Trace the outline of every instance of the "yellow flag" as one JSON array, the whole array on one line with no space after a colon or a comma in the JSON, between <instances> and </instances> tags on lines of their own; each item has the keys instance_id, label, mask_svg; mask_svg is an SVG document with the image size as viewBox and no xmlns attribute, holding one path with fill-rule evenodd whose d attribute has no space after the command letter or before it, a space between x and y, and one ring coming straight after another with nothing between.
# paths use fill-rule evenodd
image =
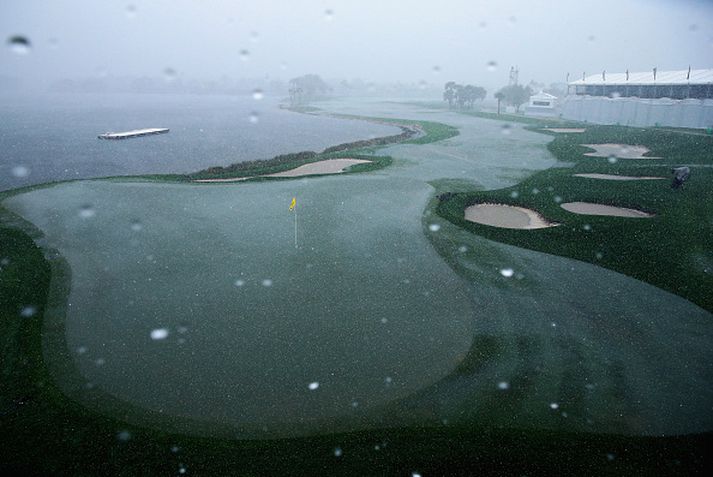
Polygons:
<instances>
[{"instance_id":1,"label":"yellow flag","mask_svg":"<svg viewBox=\"0 0 713 477\"><path fill-rule=\"evenodd\" d=\"M293 211L296 205L296 199L294 196L289 207L289 210L292 211Z\"/></svg>"}]
</instances>

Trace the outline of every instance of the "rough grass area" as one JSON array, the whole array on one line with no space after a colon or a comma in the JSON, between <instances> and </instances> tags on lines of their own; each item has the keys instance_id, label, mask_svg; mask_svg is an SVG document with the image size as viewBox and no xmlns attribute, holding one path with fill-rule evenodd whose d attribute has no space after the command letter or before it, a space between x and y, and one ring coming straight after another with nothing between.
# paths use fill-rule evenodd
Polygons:
<instances>
[{"instance_id":1,"label":"rough grass area","mask_svg":"<svg viewBox=\"0 0 713 477\"><path fill-rule=\"evenodd\" d=\"M570 163L572 167L560 167L537 173L516 186L494 191L473 191L451 194L437 206L437 213L451 222L486 238L526 248L569 257L596 264L642 280L686 298L709 311L713 311L713 252L710 246L713 226L713 138L659 130L629 128L613 126L589 126L584 134L555 134L548 148L561 162ZM467 206L481 202L495 202L535 209L548 219L563 224L559 227L537 230L508 230L464 221L463 212ZM656 214L652 219L633 219L572 214L562 209L559 204L573 201L593 202L637 209ZM620 182L572 177L576 173L599 173L629 175L670 176L670 167L687 164L693 172L682 190L671 190L669 180ZM664 159L620 159L596 158L583 156L589 149L580 145L586 143L618 143L645 146L652 150L649 154Z\"/></svg>"}]
</instances>

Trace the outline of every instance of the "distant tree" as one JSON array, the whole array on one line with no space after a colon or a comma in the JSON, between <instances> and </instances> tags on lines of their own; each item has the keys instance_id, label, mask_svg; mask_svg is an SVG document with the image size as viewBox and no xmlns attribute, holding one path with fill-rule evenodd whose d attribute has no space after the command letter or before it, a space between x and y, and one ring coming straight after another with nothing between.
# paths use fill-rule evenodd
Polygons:
<instances>
[{"instance_id":1,"label":"distant tree","mask_svg":"<svg viewBox=\"0 0 713 477\"><path fill-rule=\"evenodd\" d=\"M289 81L289 88L290 100L293 105L305 103L329 92L332 89L324 82L320 76L313 74L310 74L294 78Z\"/></svg>"},{"instance_id":2,"label":"distant tree","mask_svg":"<svg viewBox=\"0 0 713 477\"><path fill-rule=\"evenodd\" d=\"M476 100L483 100L487 93L485 89L481 87L472 85L461 85L453 82L446 83L443 95L444 100L448 102L451 109L454 105L459 109L472 108Z\"/></svg>"},{"instance_id":3,"label":"distant tree","mask_svg":"<svg viewBox=\"0 0 713 477\"><path fill-rule=\"evenodd\" d=\"M443 100L448 102L449 108L452 108L455 100L456 99L455 95L456 83L452 81L445 83L444 89Z\"/></svg>"},{"instance_id":4,"label":"distant tree","mask_svg":"<svg viewBox=\"0 0 713 477\"><path fill-rule=\"evenodd\" d=\"M529 100L530 96L533 94L530 88L515 84L504 87L498 92L502 94L502 99L508 104L515 107L517 112L519 112L519 107Z\"/></svg>"},{"instance_id":5,"label":"distant tree","mask_svg":"<svg viewBox=\"0 0 713 477\"><path fill-rule=\"evenodd\" d=\"M502 102L505 98L505 95L502 91L502 90L495 93L494 96L498 101L498 106L497 113L498 115L500 114L500 110L501 100Z\"/></svg>"}]
</instances>

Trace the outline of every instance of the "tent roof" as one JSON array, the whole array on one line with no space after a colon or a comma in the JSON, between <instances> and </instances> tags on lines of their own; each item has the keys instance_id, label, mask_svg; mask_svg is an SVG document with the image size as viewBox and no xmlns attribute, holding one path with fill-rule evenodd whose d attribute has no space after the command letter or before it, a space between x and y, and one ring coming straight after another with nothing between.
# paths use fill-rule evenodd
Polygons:
<instances>
[{"instance_id":1,"label":"tent roof","mask_svg":"<svg viewBox=\"0 0 713 477\"><path fill-rule=\"evenodd\" d=\"M654 81L653 74L653 70L645 72L630 72L628 82L626 77L626 73L605 73L605 79L602 78L602 74L589 75L584 80L580 79L569 83L569 85L644 85L709 84L713 84L713 69L690 70L690 79L687 80L688 70L666 71L657 71L656 80Z\"/></svg>"}]
</instances>

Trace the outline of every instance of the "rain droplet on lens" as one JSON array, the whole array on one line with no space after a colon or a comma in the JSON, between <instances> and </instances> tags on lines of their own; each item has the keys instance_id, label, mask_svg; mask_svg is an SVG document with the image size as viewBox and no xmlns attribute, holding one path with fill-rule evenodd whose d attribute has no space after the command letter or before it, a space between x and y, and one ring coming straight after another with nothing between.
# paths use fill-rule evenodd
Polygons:
<instances>
[{"instance_id":1,"label":"rain droplet on lens","mask_svg":"<svg viewBox=\"0 0 713 477\"><path fill-rule=\"evenodd\" d=\"M80 218L84 219L88 219L94 217L95 215L95 211L92 207L91 205L83 205L80 209L78 214Z\"/></svg>"},{"instance_id":2,"label":"rain droplet on lens","mask_svg":"<svg viewBox=\"0 0 713 477\"><path fill-rule=\"evenodd\" d=\"M429 226L429 230L433 232L436 232L440 230L441 226L438 224L430 224Z\"/></svg>"},{"instance_id":3,"label":"rain droplet on lens","mask_svg":"<svg viewBox=\"0 0 713 477\"><path fill-rule=\"evenodd\" d=\"M497 65L496 61L490 60L486 65L486 67L487 71L492 72L496 71L497 67Z\"/></svg>"},{"instance_id":4,"label":"rain droplet on lens","mask_svg":"<svg viewBox=\"0 0 713 477\"><path fill-rule=\"evenodd\" d=\"M334 449L334 454L337 458L338 457L342 456L343 452L341 448L339 447L338 447Z\"/></svg>"},{"instance_id":5,"label":"rain droplet on lens","mask_svg":"<svg viewBox=\"0 0 713 477\"><path fill-rule=\"evenodd\" d=\"M16 166L12 168L12 175L19 178L23 178L28 176L30 172L28 168L24 166Z\"/></svg>"},{"instance_id":6,"label":"rain droplet on lens","mask_svg":"<svg viewBox=\"0 0 713 477\"><path fill-rule=\"evenodd\" d=\"M582 228L583 228L583 230L587 231L591 231L592 228L590 224L584 224Z\"/></svg>"},{"instance_id":7,"label":"rain droplet on lens","mask_svg":"<svg viewBox=\"0 0 713 477\"><path fill-rule=\"evenodd\" d=\"M531 192L532 192L533 196L534 195L540 194L538 193L540 192L538 188L533 188Z\"/></svg>"},{"instance_id":8,"label":"rain droplet on lens","mask_svg":"<svg viewBox=\"0 0 713 477\"><path fill-rule=\"evenodd\" d=\"M15 35L8 38L7 45L13 53L20 55L25 55L31 52L31 44L28 38L24 36L20 35Z\"/></svg>"},{"instance_id":9,"label":"rain droplet on lens","mask_svg":"<svg viewBox=\"0 0 713 477\"><path fill-rule=\"evenodd\" d=\"M519 192L517 191L512 191L510 195L512 197L510 198L515 198L519 197Z\"/></svg>"},{"instance_id":10,"label":"rain droplet on lens","mask_svg":"<svg viewBox=\"0 0 713 477\"><path fill-rule=\"evenodd\" d=\"M253 89L252 95L253 99L257 100L261 100L264 98L264 94L262 90L260 89L255 89L254 91Z\"/></svg>"},{"instance_id":11,"label":"rain droplet on lens","mask_svg":"<svg viewBox=\"0 0 713 477\"><path fill-rule=\"evenodd\" d=\"M511 268L505 268L500 270L500 274L504 277L509 278L513 276L514 274L514 270Z\"/></svg>"},{"instance_id":12,"label":"rain droplet on lens","mask_svg":"<svg viewBox=\"0 0 713 477\"><path fill-rule=\"evenodd\" d=\"M83 346L79 346L76 350L77 354L83 354L87 352L87 347Z\"/></svg>"},{"instance_id":13,"label":"rain droplet on lens","mask_svg":"<svg viewBox=\"0 0 713 477\"><path fill-rule=\"evenodd\" d=\"M125 9L126 15L129 18L134 18L137 14L137 7L132 4L128 4Z\"/></svg>"},{"instance_id":14,"label":"rain droplet on lens","mask_svg":"<svg viewBox=\"0 0 713 477\"><path fill-rule=\"evenodd\" d=\"M433 74L437 75L440 74L441 70L440 66L436 65L432 67Z\"/></svg>"},{"instance_id":15,"label":"rain droplet on lens","mask_svg":"<svg viewBox=\"0 0 713 477\"><path fill-rule=\"evenodd\" d=\"M418 83L418 88L421 90L425 90L427 87L427 82L424 80L420 80Z\"/></svg>"},{"instance_id":16,"label":"rain droplet on lens","mask_svg":"<svg viewBox=\"0 0 713 477\"><path fill-rule=\"evenodd\" d=\"M487 22L483 21L479 22L479 28L481 29L485 29L487 26Z\"/></svg>"},{"instance_id":17,"label":"rain droplet on lens","mask_svg":"<svg viewBox=\"0 0 713 477\"><path fill-rule=\"evenodd\" d=\"M251 112L248 119L249 119L249 122L253 124L257 124L259 121L259 116L257 112Z\"/></svg>"},{"instance_id":18,"label":"rain droplet on lens","mask_svg":"<svg viewBox=\"0 0 713 477\"><path fill-rule=\"evenodd\" d=\"M563 199L559 196L555 196L553 199L555 203L560 203L562 200Z\"/></svg>"},{"instance_id":19,"label":"rain droplet on lens","mask_svg":"<svg viewBox=\"0 0 713 477\"><path fill-rule=\"evenodd\" d=\"M618 160L616 156L614 155L610 155L607 159L609 163L613 164L617 162Z\"/></svg>"},{"instance_id":20,"label":"rain droplet on lens","mask_svg":"<svg viewBox=\"0 0 713 477\"><path fill-rule=\"evenodd\" d=\"M248 61L250 57L250 52L246 49L242 49L241 51L240 49L239 56L240 60L244 62Z\"/></svg>"},{"instance_id":21,"label":"rain droplet on lens","mask_svg":"<svg viewBox=\"0 0 713 477\"><path fill-rule=\"evenodd\" d=\"M330 22L334 19L334 11L331 9L326 9L324 13L324 15L325 21Z\"/></svg>"},{"instance_id":22,"label":"rain droplet on lens","mask_svg":"<svg viewBox=\"0 0 713 477\"><path fill-rule=\"evenodd\" d=\"M250 32L250 40L252 43L256 43L259 42L259 33L255 31L251 31L253 32Z\"/></svg>"},{"instance_id":23,"label":"rain droplet on lens","mask_svg":"<svg viewBox=\"0 0 713 477\"><path fill-rule=\"evenodd\" d=\"M21 309L20 314L20 316L27 318L31 317L35 315L37 311L37 308L33 306L25 306Z\"/></svg>"},{"instance_id":24,"label":"rain droplet on lens","mask_svg":"<svg viewBox=\"0 0 713 477\"><path fill-rule=\"evenodd\" d=\"M181 474L185 474L187 471L187 467L185 465L181 464L180 463L178 471L180 475Z\"/></svg>"},{"instance_id":25,"label":"rain droplet on lens","mask_svg":"<svg viewBox=\"0 0 713 477\"><path fill-rule=\"evenodd\" d=\"M50 38L48 41L50 48L55 49L57 49L59 46L59 40L56 38Z\"/></svg>"},{"instance_id":26,"label":"rain droplet on lens","mask_svg":"<svg viewBox=\"0 0 713 477\"><path fill-rule=\"evenodd\" d=\"M516 22L516 17L514 16L510 16L508 20L511 25L514 25Z\"/></svg>"},{"instance_id":27,"label":"rain droplet on lens","mask_svg":"<svg viewBox=\"0 0 713 477\"><path fill-rule=\"evenodd\" d=\"M512 131L512 127L511 125L506 123L507 124L503 124L501 128L501 133L504 135L510 135Z\"/></svg>"},{"instance_id":28,"label":"rain droplet on lens","mask_svg":"<svg viewBox=\"0 0 713 477\"><path fill-rule=\"evenodd\" d=\"M167 338L169 334L169 330L165 328L159 328L151 331L150 335L151 339L156 340L162 340Z\"/></svg>"},{"instance_id":29,"label":"rain droplet on lens","mask_svg":"<svg viewBox=\"0 0 713 477\"><path fill-rule=\"evenodd\" d=\"M508 390L510 386L508 382L504 381L502 381L498 383L498 389L503 390Z\"/></svg>"},{"instance_id":30,"label":"rain droplet on lens","mask_svg":"<svg viewBox=\"0 0 713 477\"><path fill-rule=\"evenodd\" d=\"M313 391L314 390L318 389L320 385L319 382L315 382L317 381L309 383L308 388L308 389Z\"/></svg>"},{"instance_id":31,"label":"rain droplet on lens","mask_svg":"<svg viewBox=\"0 0 713 477\"><path fill-rule=\"evenodd\" d=\"M265 287L270 287L273 285L273 281L270 279L266 279L262 280L262 285Z\"/></svg>"},{"instance_id":32,"label":"rain droplet on lens","mask_svg":"<svg viewBox=\"0 0 713 477\"><path fill-rule=\"evenodd\" d=\"M235 281L234 284L236 287L241 287L245 285L245 281L241 279L239 279Z\"/></svg>"},{"instance_id":33,"label":"rain droplet on lens","mask_svg":"<svg viewBox=\"0 0 713 477\"><path fill-rule=\"evenodd\" d=\"M131 438L131 434L127 431L121 431L117 433L117 439L120 441L125 442L130 440Z\"/></svg>"},{"instance_id":34,"label":"rain droplet on lens","mask_svg":"<svg viewBox=\"0 0 713 477\"><path fill-rule=\"evenodd\" d=\"M594 35L590 35L587 37L587 41L591 43L593 43L595 40L596 39Z\"/></svg>"},{"instance_id":35,"label":"rain droplet on lens","mask_svg":"<svg viewBox=\"0 0 713 477\"><path fill-rule=\"evenodd\" d=\"M559 404L557 403L550 403L549 405L550 409L555 410L557 410L559 408Z\"/></svg>"},{"instance_id":36,"label":"rain droplet on lens","mask_svg":"<svg viewBox=\"0 0 713 477\"><path fill-rule=\"evenodd\" d=\"M690 25L689 26L689 31L694 32L698 29L698 26L696 24L692 24Z\"/></svg>"},{"instance_id":37,"label":"rain droplet on lens","mask_svg":"<svg viewBox=\"0 0 713 477\"><path fill-rule=\"evenodd\" d=\"M143 227L139 220L133 220L131 223L131 230L137 232L142 230L144 228Z\"/></svg>"},{"instance_id":38,"label":"rain droplet on lens","mask_svg":"<svg viewBox=\"0 0 713 477\"><path fill-rule=\"evenodd\" d=\"M177 72L172 68L168 67L163 70L164 80L167 82L171 82L175 80L177 75Z\"/></svg>"}]
</instances>

